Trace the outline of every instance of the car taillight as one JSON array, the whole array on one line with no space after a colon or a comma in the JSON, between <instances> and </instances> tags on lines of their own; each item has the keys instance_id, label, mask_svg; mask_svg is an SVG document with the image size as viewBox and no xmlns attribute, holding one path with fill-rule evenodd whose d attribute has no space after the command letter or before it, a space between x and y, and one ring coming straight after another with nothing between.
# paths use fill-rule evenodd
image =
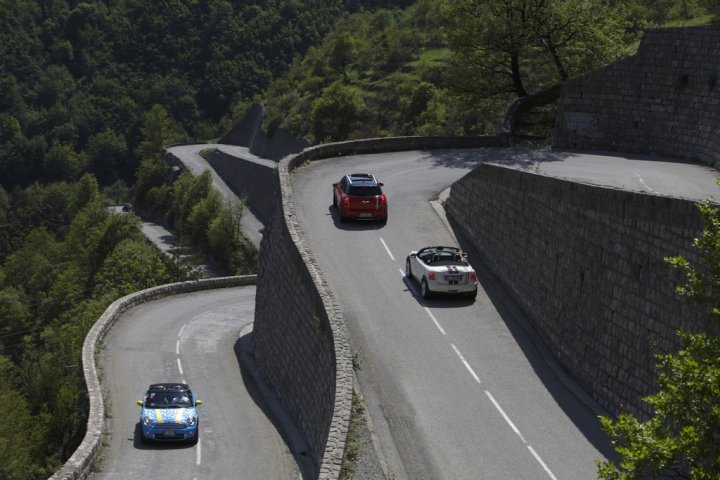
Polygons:
<instances>
[{"instance_id":1,"label":"car taillight","mask_svg":"<svg viewBox=\"0 0 720 480\"><path fill-rule=\"evenodd\" d=\"M431 272L433 271L429 272L428 276L429 280L435 280L436 276L435 278L435 272Z\"/></svg>"},{"instance_id":2,"label":"car taillight","mask_svg":"<svg viewBox=\"0 0 720 480\"><path fill-rule=\"evenodd\" d=\"M387 205L387 201L385 195L383 194L379 196L380 206L384 207Z\"/></svg>"},{"instance_id":3,"label":"car taillight","mask_svg":"<svg viewBox=\"0 0 720 480\"><path fill-rule=\"evenodd\" d=\"M350 206L350 198L346 196L347 197L343 197L342 204L345 208L346 207Z\"/></svg>"},{"instance_id":4,"label":"car taillight","mask_svg":"<svg viewBox=\"0 0 720 480\"><path fill-rule=\"evenodd\" d=\"M477 281L477 277L476 272L474 272L474 271L470 273L470 280L471 282L475 282Z\"/></svg>"}]
</instances>

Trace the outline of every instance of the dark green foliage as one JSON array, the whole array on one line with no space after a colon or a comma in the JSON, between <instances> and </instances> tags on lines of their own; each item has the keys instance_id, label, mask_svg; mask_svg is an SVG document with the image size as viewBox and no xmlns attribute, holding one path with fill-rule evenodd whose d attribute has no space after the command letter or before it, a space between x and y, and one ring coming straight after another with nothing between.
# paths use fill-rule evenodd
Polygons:
<instances>
[{"instance_id":1,"label":"dark green foliage","mask_svg":"<svg viewBox=\"0 0 720 480\"><path fill-rule=\"evenodd\" d=\"M24 190L17 189L9 195L0 190L0 208L3 231L8 231L11 247L0 261L0 400L10 411L0 430L0 477L5 478L31 479L48 478L72 453L84 435L87 407L80 358L83 341L87 332L111 302L126 294L180 278L169 260L147 243L139 228L139 219L131 214L117 214L107 210L94 176L86 175L73 185L61 183L44 186L34 184Z\"/></svg>"},{"instance_id":2,"label":"dark green foliage","mask_svg":"<svg viewBox=\"0 0 720 480\"><path fill-rule=\"evenodd\" d=\"M161 174L159 164L151 161L142 163L145 167L139 176L144 192L142 202L136 200L136 205L146 215L151 216L177 233L182 243L188 243L208 255L216 266L230 274L248 274L256 271L257 251L242 234L240 226L244 205L240 202L233 204L224 201L216 189L212 189L212 178L208 170L196 177L184 170L174 182L168 183L168 177Z\"/></svg>"},{"instance_id":3,"label":"dark green foliage","mask_svg":"<svg viewBox=\"0 0 720 480\"><path fill-rule=\"evenodd\" d=\"M299 136L311 138L315 142L377 136L418 134L422 133L455 134L478 132L475 125L463 130L461 105L449 98L444 70L448 54L443 41L438 3L431 0L419 0L405 10L383 9L342 16L318 47L310 48L304 58L293 61L286 75L276 79L266 92L268 117L265 127L269 132L280 125ZM415 91L422 83L423 93Z\"/></svg>"},{"instance_id":4,"label":"dark green foliage","mask_svg":"<svg viewBox=\"0 0 720 480\"><path fill-rule=\"evenodd\" d=\"M72 180L89 168L103 187L121 179L132 185L136 169L149 150L140 143L148 140L146 114L156 105L162 106L172 133L164 139L174 141L220 137L239 117L233 106L249 102L265 90L273 78L285 72L292 59L318 44L337 18L351 5L353 9L370 9L410 3L405 1L356 2L339 0L281 0L257 1L231 0L150 2L135 0L81 2L58 0L48 2L0 0L0 184L7 189L40 181Z\"/></svg>"},{"instance_id":5,"label":"dark green foliage","mask_svg":"<svg viewBox=\"0 0 720 480\"><path fill-rule=\"evenodd\" d=\"M360 125L360 121L364 114L365 104L360 92L355 88L346 86L339 82L335 82L323 89L322 93L312 104L311 116L313 127L314 138L318 141L337 141L346 139L350 133Z\"/></svg>"}]
</instances>

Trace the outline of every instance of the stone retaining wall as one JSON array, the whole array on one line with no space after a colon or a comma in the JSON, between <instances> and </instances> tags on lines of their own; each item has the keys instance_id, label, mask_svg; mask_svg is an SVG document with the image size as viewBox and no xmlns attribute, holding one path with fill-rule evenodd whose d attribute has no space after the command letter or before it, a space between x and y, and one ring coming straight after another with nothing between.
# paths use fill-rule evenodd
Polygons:
<instances>
[{"instance_id":1,"label":"stone retaining wall","mask_svg":"<svg viewBox=\"0 0 720 480\"><path fill-rule=\"evenodd\" d=\"M85 436L81 444L60 470L50 477L53 480L72 480L85 479L90 475L96 456L100 449L105 428L102 392L95 361L98 348L105 335L122 313L137 305L170 295L179 294L208 289L233 287L256 284L256 275L215 278L169 284L151 288L122 297L111 304L90 330L84 341L82 353L82 364L90 408Z\"/></svg>"},{"instance_id":2,"label":"stone retaining wall","mask_svg":"<svg viewBox=\"0 0 720 480\"><path fill-rule=\"evenodd\" d=\"M608 411L616 413L623 409L642 415L651 413L640 398L655 390L655 353L675 351L678 346L677 328L696 330L713 328L703 310L674 292L679 274L662 259L679 254L698 261L691 242L702 230L701 218L694 202L583 184L492 165L483 165L455 183L445 206L449 218L482 256L484 262L501 281L518 305L524 310L540 336L563 367Z\"/></svg>"},{"instance_id":3,"label":"stone retaining wall","mask_svg":"<svg viewBox=\"0 0 720 480\"><path fill-rule=\"evenodd\" d=\"M205 159L237 197L245 199L247 205L258 219L265 225L270 223L273 210L278 194L278 183L276 177L276 169L256 162L242 159L218 150L214 150L205 155Z\"/></svg>"},{"instance_id":4,"label":"stone retaining wall","mask_svg":"<svg viewBox=\"0 0 720 480\"><path fill-rule=\"evenodd\" d=\"M346 327L339 308L334 301L332 292L297 226L290 173L304 162L343 155L423 149L495 146L509 146L509 137L446 138L401 137L351 141L317 146L280 160L278 167L280 191L271 225L266 225L260 250L254 333L257 364L265 377L273 386L313 450L310 454L317 463L320 479L335 479L339 476L350 416L353 382L352 357Z\"/></svg>"},{"instance_id":5,"label":"stone retaining wall","mask_svg":"<svg viewBox=\"0 0 720 480\"><path fill-rule=\"evenodd\" d=\"M553 147L558 148L601 149L654 154L698 160L713 166L720 162L720 47L720 24L704 26L649 30L645 33L636 54L602 69L563 83L557 110Z\"/></svg>"}]
</instances>

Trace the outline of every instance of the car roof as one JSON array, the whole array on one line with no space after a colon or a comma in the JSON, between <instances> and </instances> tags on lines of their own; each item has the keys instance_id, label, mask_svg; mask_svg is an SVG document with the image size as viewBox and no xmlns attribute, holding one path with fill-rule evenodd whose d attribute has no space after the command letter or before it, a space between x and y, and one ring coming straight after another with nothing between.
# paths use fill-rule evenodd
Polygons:
<instances>
[{"instance_id":1,"label":"car roof","mask_svg":"<svg viewBox=\"0 0 720 480\"><path fill-rule=\"evenodd\" d=\"M365 173L354 173L346 175L350 184L355 186L362 185L373 186L377 186L378 183L374 175Z\"/></svg>"}]
</instances>

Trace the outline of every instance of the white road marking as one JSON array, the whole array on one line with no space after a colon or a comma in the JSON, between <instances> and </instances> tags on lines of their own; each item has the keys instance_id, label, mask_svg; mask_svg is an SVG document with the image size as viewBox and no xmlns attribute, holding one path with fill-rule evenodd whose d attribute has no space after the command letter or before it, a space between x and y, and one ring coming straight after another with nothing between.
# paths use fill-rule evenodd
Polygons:
<instances>
[{"instance_id":1,"label":"white road marking","mask_svg":"<svg viewBox=\"0 0 720 480\"><path fill-rule=\"evenodd\" d=\"M505 420L514 432L517 434L524 444L528 444L524 438L518 429L500 406L498 402L494 398L489 391L485 390L485 392L488 397Z\"/></svg>"},{"instance_id":2,"label":"white road marking","mask_svg":"<svg viewBox=\"0 0 720 480\"><path fill-rule=\"evenodd\" d=\"M380 240L385 249L393 262L395 259L393 255L382 237L380 237Z\"/></svg>"},{"instance_id":3,"label":"white road marking","mask_svg":"<svg viewBox=\"0 0 720 480\"><path fill-rule=\"evenodd\" d=\"M176 343L176 354L179 355L180 353L180 343L179 339Z\"/></svg>"},{"instance_id":4,"label":"white road marking","mask_svg":"<svg viewBox=\"0 0 720 480\"><path fill-rule=\"evenodd\" d=\"M183 371L180 359L178 357L177 362L178 367L180 374L181 375L185 374L183 372Z\"/></svg>"},{"instance_id":5,"label":"white road marking","mask_svg":"<svg viewBox=\"0 0 720 480\"><path fill-rule=\"evenodd\" d=\"M659 194L660 193L650 187L639 174L636 174L637 177L640 183L643 187L644 188L652 193L657 194Z\"/></svg>"},{"instance_id":6,"label":"white road marking","mask_svg":"<svg viewBox=\"0 0 720 480\"><path fill-rule=\"evenodd\" d=\"M196 464L198 467L201 463L201 441L202 440L198 439L196 447Z\"/></svg>"},{"instance_id":7,"label":"white road marking","mask_svg":"<svg viewBox=\"0 0 720 480\"><path fill-rule=\"evenodd\" d=\"M538 463L542 466L545 471L552 480L557 480L557 479L552 472L547 466L542 459L535 451L532 446L528 445L527 446L528 449L535 458Z\"/></svg>"},{"instance_id":8,"label":"white road marking","mask_svg":"<svg viewBox=\"0 0 720 480\"><path fill-rule=\"evenodd\" d=\"M477 375L455 345L451 343L451 345L455 352L461 360L463 364L464 364L466 368L471 374L477 383L480 384L481 382L478 376Z\"/></svg>"},{"instance_id":9,"label":"white road marking","mask_svg":"<svg viewBox=\"0 0 720 480\"><path fill-rule=\"evenodd\" d=\"M178 337L181 337L187 324L185 324L181 329L178 334Z\"/></svg>"},{"instance_id":10,"label":"white road marking","mask_svg":"<svg viewBox=\"0 0 720 480\"><path fill-rule=\"evenodd\" d=\"M425 310L430 317L433 321L440 332L444 335L446 335L445 331L439 322L434 316L430 310L426 307L424 307ZM454 345L453 348L455 348Z\"/></svg>"}]
</instances>

